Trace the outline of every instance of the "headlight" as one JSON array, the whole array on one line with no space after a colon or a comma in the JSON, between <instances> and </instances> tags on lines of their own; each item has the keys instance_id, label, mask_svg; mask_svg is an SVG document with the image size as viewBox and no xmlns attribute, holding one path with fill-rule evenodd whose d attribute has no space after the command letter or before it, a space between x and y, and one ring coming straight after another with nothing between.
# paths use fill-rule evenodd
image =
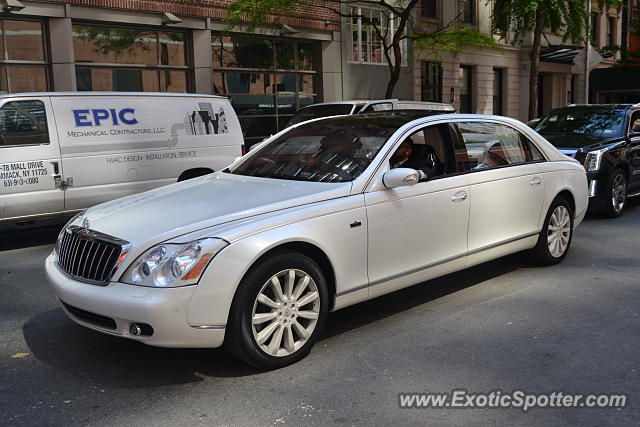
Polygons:
<instances>
[{"instance_id":1,"label":"headlight","mask_svg":"<svg viewBox=\"0 0 640 427\"><path fill-rule=\"evenodd\" d=\"M604 152L604 150L598 150L587 153L586 157L584 161L584 166L586 170L590 172L593 171L597 171L600 167L601 163L601 159Z\"/></svg>"},{"instance_id":2,"label":"headlight","mask_svg":"<svg viewBox=\"0 0 640 427\"><path fill-rule=\"evenodd\" d=\"M122 282L142 286L165 287L174 287L190 285L196 283L211 259L228 244L225 240L214 238L206 238L184 244L170 243L161 244L153 247L140 256L127 270L121 280Z\"/></svg>"}]
</instances>

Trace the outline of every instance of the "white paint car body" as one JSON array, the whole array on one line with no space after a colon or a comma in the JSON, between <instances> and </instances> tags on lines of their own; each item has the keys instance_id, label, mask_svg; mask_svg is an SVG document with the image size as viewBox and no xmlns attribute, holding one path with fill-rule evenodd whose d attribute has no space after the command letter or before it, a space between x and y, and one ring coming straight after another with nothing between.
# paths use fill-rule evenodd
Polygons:
<instances>
[{"instance_id":1,"label":"white paint car body","mask_svg":"<svg viewBox=\"0 0 640 427\"><path fill-rule=\"evenodd\" d=\"M66 309L73 320L90 328L157 346L176 347L217 347L223 344L231 306L239 284L256 263L276 248L310 251L328 263L330 310L335 310L495 258L535 247L551 203L561 192L573 200L573 228L583 220L587 206L586 172L578 163L560 153L540 136L518 121L502 117L469 115L437 115L411 121L401 127L389 138L363 173L352 181L333 183L297 181L237 175L221 172L106 203L90 209L67 225L81 226L83 222L91 229L129 242L125 256L105 286L96 286L72 278L60 268L55 250L46 260L46 276L61 301L73 308L109 317L115 321L115 329L106 329ZM389 171L389 158L406 136L416 129L429 125L471 121L501 124L517 130L533 141L546 159L540 162L453 175L417 184L386 188L382 176ZM196 284L171 288L145 287L123 283L123 277L132 264L152 246L165 242L185 243L203 238L217 238L229 243L213 257ZM153 325L153 336L135 336L129 331L133 322ZM259 148L237 161L231 168L260 153ZM276 140L284 131L269 140Z\"/></svg>"}]
</instances>

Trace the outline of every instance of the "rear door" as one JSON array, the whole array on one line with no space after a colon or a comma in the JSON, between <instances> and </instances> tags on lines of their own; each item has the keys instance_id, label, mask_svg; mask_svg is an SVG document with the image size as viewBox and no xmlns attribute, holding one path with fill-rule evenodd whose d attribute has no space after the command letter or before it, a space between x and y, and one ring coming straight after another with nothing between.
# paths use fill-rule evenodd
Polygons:
<instances>
[{"instance_id":1,"label":"rear door","mask_svg":"<svg viewBox=\"0 0 640 427\"><path fill-rule=\"evenodd\" d=\"M27 219L41 215L58 214L62 212L64 203L64 191L55 184L62 171L58 140L55 127L49 98L18 98L4 102L0 107L0 221Z\"/></svg>"},{"instance_id":2,"label":"rear door","mask_svg":"<svg viewBox=\"0 0 640 427\"><path fill-rule=\"evenodd\" d=\"M469 254L480 253L484 251L534 236L538 233L544 198L544 181L536 162L544 160L543 156L525 136L517 130L505 124L487 121L462 121L457 123L462 142L456 151L457 163L460 172L468 172L470 191L470 212L468 246Z\"/></svg>"}]
</instances>

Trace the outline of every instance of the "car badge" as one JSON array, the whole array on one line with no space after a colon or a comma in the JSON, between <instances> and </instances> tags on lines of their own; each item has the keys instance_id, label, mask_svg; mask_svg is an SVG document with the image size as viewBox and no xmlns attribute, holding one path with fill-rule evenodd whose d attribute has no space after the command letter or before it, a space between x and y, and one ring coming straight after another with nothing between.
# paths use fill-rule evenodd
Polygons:
<instances>
[{"instance_id":1,"label":"car badge","mask_svg":"<svg viewBox=\"0 0 640 427\"><path fill-rule=\"evenodd\" d=\"M89 230L90 226L90 223L88 218L85 218L82 224L82 228L83 227L85 231Z\"/></svg>"}]
</instances>

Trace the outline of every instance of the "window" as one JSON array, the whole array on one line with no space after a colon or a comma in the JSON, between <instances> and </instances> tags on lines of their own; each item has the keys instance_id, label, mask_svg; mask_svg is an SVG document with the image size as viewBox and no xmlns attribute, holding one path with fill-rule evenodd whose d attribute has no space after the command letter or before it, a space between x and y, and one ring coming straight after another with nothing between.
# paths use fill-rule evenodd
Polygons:
<instances>
[{"instance_id":1,"label":"window","mask_svg":"<svg viewBox=\"0 0 640 427\"><path fill-rule=\"evenodd\" d=\"M351 16L348 22L350 42L349 41L350 51L348 61L358 63L387 64L383 49L384 49L382 41L376 31L376 27L386 39L390 41L395 31L397 24L397 19L392 16L388 16L382 10L359 7L351 7ZM406 55L407 51L406 46L406 40L401 40L402 60L402 66L407 66Z\"/></svg>"},{"instance_id":2,"label":"window","mask_svg":"<svg viewBox=\"0 0 640 427\"><path fill-rule=\"evenodd\" d=\"M259 149L258 153L238 165L231 173L241 175L291 180L319 182L344 182L354 180L367 168L380 149L399 127L395 122L389 126L382 122L373 123L369 120L356 121L348 119L335 119L330 122L303 124Z\"/></svg>"},{"instance_id":3,"label":"window","mask_svg":"<svg viewBox=\"0 0 640 427\"><path fill-rule=\"evenodd\" d=\"M421 101L442 102L443 80L442 64L435 62L426 62L422 61L421 84Z\"/></svg>"},{"instance_id":4,"label":"window","mask_svg":"<svg viewBox=\"0 0 640 427\"><path fill-rule=\"evenodd\" d=\"M475 25L475 0L458 0L458 8L459 18L461 23L471 25Z\"/></svg>"},{"instance_id":5,"label":"window","mask_svg":"<svg viewBox=\"0 0 640 427\"><path fill-rule=\"evenodd\" d=\"M360 112L362 113L366 113L380 111L388 111L393 109L393 105L390 103L375 103L377 104L372 104L362 111Z\"/></svg>"},{"instance_id":6,"label":"window","mask_svg":"<svg viewBox=\"0 0 640 427\"><path fill-rule=\"evenodd\" d=\"M616 21L617 23L616 17L608 17L607 38L607 45L608 47L612 47L616 45Z\"/></svg>"},{"instance_id":7,"label":"window","mask_svg":"<svg viewBox=\"0 0 640 427\"><path fill-rule=\"evenodd\" d=\"M410 168L419 171L421 179L433 179L444 175L450 172L451 162L450 151L452 146L449 128L449 125L445 124L429 126L418 131L406 138L391 157L389 162L391 168Z\"/></svg>"},{"instance_id":8,"label":"window","mask_svg":"<svg viewBox=\"0 0 640 427\"><path fill-rule=\"evenodd\" d=\"M33 145L38 145L49 144L47 122L44 104L39 101L17 101L7 103L0 108L0 146Z\"/></svg>"},{"instance_id":9,"label":"window","mask_svg":"<svg viewBox=\"0 0 640 427\"><path fill-rule=\"evenodd\" d=\"M73 25L73 40L76 63L76 77L78 91L127 91L188 92L187 75L187 66L185 50L185 39L186 33L177 31L163 31L100 26Z\"/></svg>"},{"instance_id":10,"label":"window","mask_svg":"<svg viewBox=\"0 0 640 427\"><path fill-rule=\"evenodd\" d=\"M213 35L212 42L213 66L213 89L214 93L229 97L235 110L239 117L245 140L245 144L249 146L285 128L296 112L301 108L320 101L319 96L320 78L317 71L319 64L319 43L286 39L217 35Z\"/></svg>"},{"instance_id":11,"label":"window","mask_svg":"<svg viewBox=\"0 0 640 427\"><path fill-rule=\"evenodd\" d=\"M43 23L38 21L29 21L0 19L0 93L33 92L49 90L48 79L48 66L45 48Z\"/></svg>"},{"instance_id":12,"label":"window","mask_svg":"<svg viewBox=\"0 0 640 427\"><path fill-rule=\"evenodd\" d=\"M459 74L458 76L460 92L460 104L459 113L473 113L472 72L472 67L470 66L461 65L459 68Z\"/></svg>"},{"instance_id":13,"label":"window","mask_svg":"<svg viewBox=\"0 0 640 427\"><path fill-rule=\"evenodd\" d=\"M598 23L599 19L599 14L595 12L592 12L590 18L591 40L592 45L595 47L599 47L599 27Z\"/></svg>"},{"instance_id":14,"label":"window","mask_svg":"<svg viewBox=\"0 0 640 427\"><path fill-rule=\"evenodd\" d=\"M434 19L438 19L438 0L422 0L422 16L426 18Z\"/></svg>"},{"instance_id":15,"label":"window","mask_svg":"<svg viewBox=\"0 0 640 427\"><path fill-rule=\"evenodd\" d=\"M503 93L503 75L504 71L498 68L494 68L493 95L493 114L498 115L503 115L503 104L504 100Z\"/></svg>"},{"instance_id":16,"label":"window","mask_svg":"<svg viewBox=\"0 0 640 427\"><path fill-rule=\"evenodd\" d=\"M471 171L503 166L515 165L545 160L539 150L522 134L516 130L507 126L494 123L469 122L457 124L463 138L464 146L456 148L456 160L458 171Z\"/></svg>"}]
</instances>

